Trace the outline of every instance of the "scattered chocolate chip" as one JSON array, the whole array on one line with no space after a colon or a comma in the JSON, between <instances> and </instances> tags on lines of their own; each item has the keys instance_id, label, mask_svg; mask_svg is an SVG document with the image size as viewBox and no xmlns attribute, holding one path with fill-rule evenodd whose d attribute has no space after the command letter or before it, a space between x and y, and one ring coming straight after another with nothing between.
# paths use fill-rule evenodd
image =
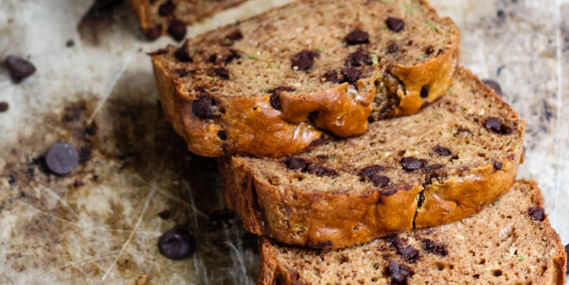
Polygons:
<instances>
[{"instance_id":1,"label":"scattered chocolate chip","mask_svg":"<svg viewBox=\"0 0 569 285\"><path fill-rule=\"evenodd\" d=\"M443 49L439 49L436 56L437 57L443 54L444 54L444 50Z\"/></svg>"},{"instance_id":2,"label":"scattered chocolate chip","mask_svg":"<svg viewBox=\"0 0 569 285\"><path fill-rule=\"evenodd\" d=\"M74 41L70 39L70 40L67 41L66 44L67 47L73 47L75 45Z\"/></svg>"},{"instance_id":3,"label":"scattered chocolate chip","mask_svg":"<svg viewBox=\"0 0 569 285\"><path fill-rule=\"evenodd\" d=\"M341 72L343 77L342 83L343 82L347 82L351 84L353 84L357 82L360 78L362 74L362 71L354 67L344 67Z\"/></svg>"},{"instance_id":4,"label":"scattered chocolate chip","mask_svg":"<svg viewBox=\"0 0 569 285\"><path fill-rule=\"evenodd\" d=\"M6 112L9 108L9 104L6 102L0 102L0 113Z\"/></svg>"},{"instance_id":5,"label":"scattered chocolate chip","mask_svg":"<svg viewBox=\"0 0 569 285\"><path fill-rule=\"evenodd\" d=\"M79 154L76 148L72 145L68 143L63 142L59 142L52 145L48 150L45 157L46 164L51 171L57 174L66 174L72 171L79 162Z\"/></svg>"},{"instance_id":6,"label":"scattered chocolate chip","mask_svg":"<svg viewBox=\"0 0 569 285\"><path fill-rule=\"evenodd\" d=\"M223 79L229 79L229 72L226 68L222 67L214 67L216 68L211 68L209 71L211 76L217 76Z\"/></svg>"},{"instance_id":7,"label":"scattered chocolate chip","mask_svg":"<svg viewBox=\"0 0 569 285\"><path fill-rule=\"evenodd\" d=\"M388 186L390 181L390 178L387 176L381 175L377 175L379 174L375 173L370 176L369 177L370 181L372 181L375 187L376 186L377 187L378 186L383 188ZM384 195L389 196L389 193L384 193Z\"/></svg>"},{"instance_id":8,"label":"scattered chocolate chip","mask_svg":"<svg viewBox=\"0 0 569 285\"><path fill-rule=\"evenodd\" d=\"M174 55L177 60L181 62L194 62L189 53L188 42L187 40L179 49L175 51Z\"/></svg>"},{"instance_id":9,"label":"scattered chocolate chip","mask_svg":"<svg viewBox=\"0 0 569 285\"><path fill-rule=\"evenodd\" d=\"M272 94L270 97L270 103L273 108L280 110L281 106L280 100L279 93L283 91L286 92L292 92L296 90L294 87L286 86L281 86L268 90L268 94Z\"/></svg>"},{"instance_id":10,"label":"scattered chocolate chip","mask_svg":"<svg viewBox=\"0 0 569 285\"><path fill-rule=\"evenodd\" d=\"M532 207L528 209L528 214L533 220L540 221L544 221L545 217L544 209L542 207L536 206L537 207Z\"/></svg>"},{"instance_id":11,"label":"scattered chocolate chip","mask_svg":"<svg viewBox=\"0 0 569 285\"><path fill-rule=\"evenodd\" d=\"M270 97L270 102L271 106L275 109L280 110L281 106L280 101L280 96L279 98L278 94L272 94Z\"/></svg>"},{"instance_id":12,"label":"scattered chocolate chip","mask_svg":"<svg viewBox=\"0 0 569 285\"><path fill-rule=\"evenodd\" d=\"M308 164L308 165L307 169L308 173L313 174L320 177L325 176L332 177L337 175L337 172L331 169L325 167L319 164Z\"/></svg>"},{"instance_id":13,"label":"scattered chocolate chip","mask_svg":"<svg viewBox=\"0 0 569 285\"><path fill-rule=\"evenodd\" d=\"M433 150L434 152L440 155L445 156L451 156L452 154L452 153L448 148L438 145L433 148Z\"/></svg>"},{"instance_id":14,"label":"scattered chocolate chip","mask_svg":"<svg viewBox=\"0 0 569 285\"><path fill-rule=\"evenodd\" d=\"M233 49L228 49L229 53L225 58L224 62L226 66L227 65L229 64L236 59L242 58L241 57L240 53L237 50Z\"/></svg>"},{"instance_id":15,"label":"scattered chocolate chip","mask_svg":"<svg viewBox=\"0 0 569 285\"><path fill-rule=\"evenodd\" d=\"M161 219L166 220L168 220L170 217L170 212L167 208L166 210L164 210L158 213L158 215Z\"/></svg>"},{"instance_id":16,"label":"scattered chocolate chip","mask_svg":"<svg viewBox=\"0 0 569 285\"><path fill-rule=\"evenodd\" d=\"M196 246L196 242L194 237L191 233L184 229L174 228L164 233L160 238L158 243L159 251L166 257L173 260L181 260L189 258L195 250Z\"/></svg>"},{"instance_id":17,"label":"scattered chocolate chip","mask_svg":"<svg viewBox=\"0 0 569 285\"><path fill-rule=\"evenodd\" d=\"M360 47L354 53L349 56L346 62L346 65L351 66L357 67L365 65L372 65L372 61L369 52Z\"/></svg>"},{"instance_id":18,"label":"scattered chocolate chip","mask_svg":"<svg viewBox=\"0 0 569 285\"><path fill-rule=\"evenodd\" d=\"M238 41L242 39L243 39L243 35L240 30L237 29L230 33L231 34L226 35L225 39L231 41Z\"/></svg>"},{"instance_id":19,"label":"scattered chocolate chip","mask_svg":"<svg viewBox=\"0 0 569 285\"><path fill-rule=\"evenodd\" d=\"M36 70L35 66L29 61L25 59L18 57L10 55L11 56L6 57L5 62L6 66L8 69L12 79L14 83L19 83L34 73Z\"/></svg>"},{"instance_id":20,"label":"scattered chocolate chip","mask_svg":"<svg viewBox=\"0 0 569 285\"><path fill-rule=\"evenodd\" d=\"M325 73L322 77L323 79L324 77L325 82L328 82L337 83L341 82L343 78L338 78L338 74L337 71L333 70Z\"/></svg>"},{"instance_id":21,"label":"scattered chocolate chip","mask_svg":"<svg viewBox=\"0 0 569 285\"><path fill-rule=\"evenodd\" d=\"M399 51L399 46L397 44L393 43L392 43L387 46L387 52L391 54L395 53Z\"/></svg>"},{"instance_id":22,"label":"scattered chocolate chip","mask_svg":"<svg viewBox=\"0 0 569 285\"><path fill-rule=\"evenodd\" d=\"M417 170L423 167L423 163L418 159L414 157L404 157L401 161L401 163L404 169L410 171L412 171Z\"/></svg>"},{"instance_id":23,"label":"scattered chocolate chip","mask_svg":"<svg viewBox=\"0 0 569 285\"><path fill-rule=\"evenodd\" d=\"M314 59L318 57L319 57L319 53L307 50L303 50L291 58L291 68L295 69L296 66L297 70L302 71L306 71L310 69L314 64Z\"/></svg>"},{"instance_id":24,"label":"scattered chocolate chip","mask_svg":"<svg viewBox=\"0 0 569 285\"><path fill-rule=\"evenodd\" d=\"M146 38L150 40L154 40L161 36L163 28L161 24L158 24L158 25L152 28L147 29L144 34L145 34Z\"/></svg>"},{"instance_id":25,"label":"scattered chocolate chip","mask_svg":"<svg viewBox=\"0 0 569 285\"><path fill-rule=\"evenodd\" d=\"M440 244L428 239L422 239L422 248L426 251L430 253L442 256L447 256L448 252L444 244Z\"/></svg>"},{"instance_id":26,"label":"scattered chocolate chip","mask_svg":"<svg viewBox=\"0 0 569 285\"><path fill-rule=\"evenodd\" d=\"M481 81L486 84L489 87L495 91L495 93L499 95L500 96L502 96L502 92L501 87L498 82L495 81L491 79L485 79Z\"/></svg>"},{"instance_id":27,"label":"scattered chocolate chip","mask_svg":"<svg viewBox=\"0 0 569 285\"><path fill-rule=\"evenodd\" d=\"M180 78L184 78L185 77L189 74L187 70L183 68L179 68L181 69L175 69L174 71Z\"/></svg>"},{"instance_id":28,"label":"scattered chocolate chip","mask_svg":"<svg viewBox=\"0 0 569 285\"><path fill-rule=\"evenodd\" d=\"M401 265L392 260L389 261L389 266L387 272L389 276L390 276L392 280L392 284L407 284L407 279L411 274L410 270L407 266L403 265Z\"/></svg>"},{"instance_id":29,"label":"scattered chocolate chip","mask_svg":"<svg viewBox=\"0 0 569 285\"><path fill-rule=\"evenodd\" d=\"M503 166L502 162L496 161L494 161L493 165L496 170L501 170Z\"/></svg>"},{"instance_id":30,"label":"scattered chocolate chip","mask_svg":"<svg viewBox=\"0 0 569 285\"><path fill-rule=\"evenodd\" d=\"M171 1L166 1L166 2L159 6L159 7L158 11L160 16L164 17L174 15L176 8L176 4Z\"/></svg>"},{"instance_id":31,"label":"scattered chocolate chip","mask_svg":"<svg viewBox=\"0 0 569 285\"><path fill-rule=\"evenodd\" d=\"M211 97L202 95L198 99L193 102L192 106L192 110L193 112L198 118L203 119L211 119L216 117L216 114L215 109L216 103Z\"/></svg>"},{"instance_id":32,"label":"scattered chocolate chip","mask_svg":"<svg viewBox=\"0 0 569 285\"><path fill-rule=\"evenodd\" d=\"M209 216L211 225L215 228L221 228L226 229L230 228L235 224L237 220L236 220L234 212L226 208L222 208L224 209L217 210L215 211Z\"/></svg>"},{"instance_id":33,"label":"scattered chocolate chip","mask_svg":"<svg viewBox=\"0 0 569 285\"><path fill-rule=\"evenodd\" d=\"M362 180L365 180L366 176L374 185L374 186L387 187L390 180L390 178L386 176L380 175L377 173L385 171L385 167L378 165L373 165L365 168L360 171L359 175Z\"/></svg>"},{"instance_id":34,"label":"scattered chocolate chip","mask_svg":"<svg viewBox=\"0 0 569 285\"><path fill-rule=\"evenodd\" d=\"M226 132L221 130L222 131L218 131L218 135L217 133L218 138L222 140L226 140L227 139L227 135Z\"/></svg>"},{"instance_id":35,"label":"scattered chocolate chip","mask_svg":"<svg viewBox=\"0 0 569 285\"><path fill-rule=\"evenodd\" d=\"M434 53L434 47L432 46L428 46L425 51L426 54L429 55L433 53Z\"/></svg>"},{"instance_id":36,"label":"scattered chocolate chip","mask_svg":"<svg viewBox=\"0 0 569 285\"><path fill-rule=\"evenodd\" d=\"M216 64L218 57L218 55L217 54L213 54L209 57L208 62L211 63Z\"/></svg>"},{"instance_id":37,"label":"scattered chocolate chip","mask_svg":"<svg viewBox=\"0 0 569 285\"><path fill-rule=\"evenodd\" d=\"M422 88L421 86L420 94L421 98L427 98L429 95L430 88L427 86L423 86Z\"/></svg>"},{"instance_id":38,"label":"scattered chocolate chip","mask_svg":"<svg viewBox=\"0 0 569 285\"><path fill-rule=\"evenodd\" d=\"M287 168L294 170L298 170L305 171L307 167L308 164L306 160L298 157L291 157L287 158L285 162L286 162Z\"/></svg>"},{"instance_id":39,"label":"scattered chocolate chip","mask_svg":"<svg viewBox=\"0 0 569 285\"><path fill-rule=\"evenodd\" d=\"M186 34L186 24L182 21L175 19L174 18L168 27L167 32L170 35L177 41L180 41L184 39Z\"/></svg>"},{"instance_id":40,"label":"scattered chocolate chip","mask_svg":"<svg viewBox=\"0 0 569 285\"><path fill-rule=\"evenodd\" d=\"M404 21L398 18L390 17L389 17L386 22L387 25L389 29L395 32L398 32L402 30L404 26Z\"/></svg>"},{"instance_id":41,"label":"scattered chocolate chip","mask_svg":"<svg viewBox=\"0 0 569 285\"><path fill-rule=\"evenodd\" d=\"M359 172L359 176L363 178L364 177L368 177L375 173L381 172L385 171L385 167L378 165L374 165L366 167Z\"/></svg>"},{"instance_id":42,"label":"scattered chocolate chip","mask_svg":"<svg viewBox=\"0 0 569 285\"><path fill-rule=\"evenodd\" d=\"M398 246L397 250L398 254L402 255L404 261L410 263L415 263L420 257L420 252L412 247L411 245L399 248Z\"/></svg>"},{"instance_id":43,"label":"scattered chocolate chip","mask_svg":"<svg viewBox=\"0 0 569 285\"><path fill-rule=\"evenodd\" d=\"M492 131L496 133L501 133L501 123L499 119L494 117L488 117L485 122L485 128Z\"/></svg>"},{"instance_id":44,"label":"scattered chocolate chip","mask_svg":"<svg viewBox=\"0 0 569 285\"><path fill-rule=\"evenodd\" d=\"M356 29L348 34L345 38L345 40L349 45L368 44L369 44L369 34L366 32L359 29Z\"/></svg>"}]
</instances>

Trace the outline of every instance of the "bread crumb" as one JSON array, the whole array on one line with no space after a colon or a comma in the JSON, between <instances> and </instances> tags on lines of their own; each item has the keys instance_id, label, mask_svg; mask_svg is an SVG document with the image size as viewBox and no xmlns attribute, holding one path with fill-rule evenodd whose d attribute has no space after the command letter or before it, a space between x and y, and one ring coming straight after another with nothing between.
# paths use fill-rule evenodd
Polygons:
<instances>
[{"instance_id":1,"label":"bread crumb","mask_svg":"<svg viewBox=\"0 0 569 285\"><path fill-rule=\"evenodd\" d=\"M147 276L143 274L144 275L139 276L137 280L137 284L140 285L145 283Z\"/></svg>"}]
</instances>

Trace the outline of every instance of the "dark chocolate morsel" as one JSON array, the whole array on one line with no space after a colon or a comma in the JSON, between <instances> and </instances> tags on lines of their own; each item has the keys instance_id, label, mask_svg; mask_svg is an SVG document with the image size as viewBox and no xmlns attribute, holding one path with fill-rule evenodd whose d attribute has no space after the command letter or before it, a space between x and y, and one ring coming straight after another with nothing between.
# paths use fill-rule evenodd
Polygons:
<instances>
[{"instance_id":1,"label":"dark chocolate morsel","mask_svg":"<svg viewBox=\"0 0 569 285\"><path fill-rule=\"evenodd\" d=\"M215 107L216 105L215 101L212 98L208 96L200 96L199 98L192 103L192 110L193 112L198 118L203 119L211 119L215 117L216 117Z\"/></svg>"},{"instance_id":2,"label":"dark chocolate morsel","mask_svg":"<svg viewBox=\"0 0 569 285\"><path fill-rule=\"evenodd\" d=\"M398 32L402 30L404 26L404 21L398 18L393 17L389 17L386 22L387 25L389 29L395 32Z\"/></svg>"},{"instance_id":3,"label":"dark chocolate morsel","mask_svg":"<svg viewBox=\"0 0 569 285\"><path fill-rule=\"evenodd\" d=\"M422 246L425 251L438 255L443 256L447 256L448 252L444 244L440 244L428 239L423 239L422 242Z\"/></svg>"},{"instance_id":4,"label":"dark chocolate morsel","mask_svg":"<svg viewBox=\"0 0 569 285\"><path fill-rule=\"evenodd\" d=\"M393 43L392 43L387 46L387 52L391 54L395 53L399 51L399 46L397 44Z\"/></svg>"},{"instance_id":5,"label":"dark chocolate morsel","mask_svg":"<svg viewBox=\"0 0 569 285\"><path fill-rule=\"evenodd\" d=\"M158 213L158 215L161 219L166 220L170 218L170 212L167 208L166 210L164 210Z\"/></svg>"},{"instance_id":6,"label":"dark chocolate morsel","mask_svg":"<svg viewBox=\"0 0 569 285\"><path fill-rule=\"evenodd\" d=\"M190 55L189 53L188 46L188 41L186 41L179 49L174 52L174 54L175 58L181 62L193 62L193 60Z\"/></svg>"},{"instance_id":7,"label":"dark chocolate morsel","mask_svg":"<svg viewBox=\"0 0 569 285\"><path fill-rule=\"evenodd\" d=\"M76 148L72 145L68 143L64 142L60 142L52 145L48 150L45 157L46 163L49 169L53 172L57 174L66 174L72 171L76 166L79 162L79 154Z\"/></svg>"},{"instance_id":8,"label":"dark chocolate morsel","mask_svg":"<svg viewBox=\"0 0 569 285\"><path fill-rule=\"evenodd\" d=\"M493 164L494 168L497 170L501 170L503 166L502 162L496 161Z\"/></svg>"},{"instance_id":9,"label":"dark chocolate morsel","mask_svg":"<svg viewBox=\"0 0 569 285\"><path fill-rule=\"evenodd\" d=\"M158 11L160 16L164 17L172 15L174 15L176 8L176 4L169 0L170 1L167 1L161 5L159 7Z\"/></svg>"},{"instance_id":10,"label":"dark chocolate morsel","mask_svg":"<svg viewBox=\"0 0 569 285\"><path fill-rule=\"evenodd\" d=\"M29 61L25 59L16 56L8 55L5 60L5 64L9 72L14 83L19 83L34 73L36 70L35 66Z\"/></svg>"},{"instance_id":11,"label":"dark chocolate morsel","mask_svg":"<svg viewBox=\"0 0 569 285\"><path fill-rule=\"evenodd\" d=\"M173 19L168 27L167 32L170 35L177 41L180 41L184 39L186 34L186 23L177 19Z\"/></svg>"},{"instance_id":12,"label":"dark chocolate morsel","mask_svg":"<svg viewBox=\"0 0 569 285\"><path fill-rule=\"evenodd\" d=\"M498 82L495 81L491 79L484 79L483 82L484 83L489 87L494 90L494 92L500 96L502 96L502 92L501 87Z\"/></svg>"},{"instance_id":13,"label":"dark chocolate morsel","mask_svg":"<svg viewBox=\"0 0 569 285\"><path fill-rule=\"evenodd\" d=\"M390 259L389 264L387 271L388 275L390 276L392 280L392 284L406 284L407 279L411 274L410 270L407 266L398 264L398 263Z\"/></svg>"},{"instance_id":14,"label":"dark chocolate morsel","mask_svg":"<svg viewBox=\"0 0 569 285\"><path fill-rule=\"evenodd\" d=\"M359 29L355 29L355 30L351 32L345 37L345 41L350 45L367 44L369 44L369 34L366 32Z\"/></svg>"},{"instance_id":15,"label":"dark chocolate morsel","mask_svg":"<svg viewBox=\"0 0 569 285\"><path fill-rule=\"evenodd\" d=\"M401 161L401 163L404 169L410 171L412 171L417 170L423 167L423 163L418 159L414 157L404 157Z\"/></svg>"},{"instance_id":16,"label":"dark chocolate morsel","mask_svg":"<svg viewBox=\"0 0 569 285\"><path fill-rule=\"evenodd\" d=\"M485 122L485 128L492 131L496 133L501 133L501 123L499 119L495 117L488 117Z\"/></svg>"},{"instance_id":17,"label":"dark chocolate morsel","mask_svg":"<svg viewBox=\"0 0 569 285\"><path fill-rule=\"evenodd\" d=\"M545 213L543 208L538 206L536 206L528 209L528 214L531 218L532 219L538 221L544 221L545 217Z\"/></svg>"},{"instance_id":18,"label":"dark chocolate morsel","mask_svg":"<svg viewBox=\"0 0 569 285\"><path fill-rule=\"evenodd\" d=\"M305 172L308 164L306 160L302 158L296 157L290 157L288 158L287 158L285 162L286 162L287 168L294 170L298 170L297 169Z\"/></svg>"},{"instance_id":19,"label":"dark chocolate morsel","mask_svg":"<svg viewBox=\"0 0 569 285\"><path fill-rule=\"evenodd\" d=\"M291 68L292 68L299 71L306 71L310 69L314 64L314 59L318 57L319 57L319 53L307 50L303 50L291 58Z\"/></svg>"},{"instance_id":20,"label":"dark chocolate morsel","mask_svg":"<svg viewBox=\"0 0 569 285\"><path fill-rule=\"evenodd\" d=\"M355 67L344 67L341 72L343 77L343 78L342 82L347 82L351 84L353 84L357 82L360 78L362 74L362 70L359 69Z\"/></svg>"},{"instance_id":21,"label":"dark chocolate morsel","mask_svg":"<svg viewBox=\"0 0 569 285\"><path fill-rule=\"evenodd\" d=\"M452 154L452 153L448 148L438 145L433 148L433 150L434 152L440 155L445 156L451 156Z\"/></svg>"},{"instance_id":22,"label":"dark chocolate morsel","mask_svg":"<svg viewBox=\"0 0 569 285\"><path fill-rule=\"evenodd\" d=\"M175 260L181 260L189 258L195 250L196 246L196 241L194 237L191 233L184 229L174 228L164 233L160 238L158 244L159 250L161 254L170 259Z\"/></svg>"},{"instance_id":23,"label":"dark chocolate morsel","mask_svg":"<svg viewBox=\"0 0 569 285\"><path fill-rule=\"evenodd\" d=\"M158 24L158 25L152 28L147 29L144 34L145 34L146 38L150 40L154 40L161 36L163 28L162 25Z\"/></svg>"},{"instance_id":24,"label":"dark chocolate morsel","mask_svg":"<svg viewBox=\"0 0 569 285\"><path fill-rule=\"evenodd\" d=\"M6 102L0 102L0 113L6 112L9 108L9 104Z\"/></svg>"},{"instance_id":25,"label":"dark chocolate morsel","mask_svg":"<svg viewBox=\"0 0 569 285\"><path fill-rule=\"evenodd\" d=\"M427 98L429 96L429 92L430 90L428 86L422 86L420 92L420 93L421 98Z\"/></svg>"}]
</instances>

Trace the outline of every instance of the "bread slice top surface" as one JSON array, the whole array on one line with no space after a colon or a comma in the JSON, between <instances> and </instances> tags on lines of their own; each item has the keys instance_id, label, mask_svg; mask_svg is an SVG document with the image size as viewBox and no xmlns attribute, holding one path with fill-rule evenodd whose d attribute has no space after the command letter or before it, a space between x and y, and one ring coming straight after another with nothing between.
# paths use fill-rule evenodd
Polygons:
<instances>
[{"instance_id":1,"label":"bread slice top surface","mask_svg":"<svg viewBox=\"0 0 569 285\"><path fill-rule=\"evenodd\" d=\"M273 159L244 157L234 157L233 162L251 168L258 179L262 179L275 186L293 187L302 191L322 191L360 194L378 187L386 188L433 182L428 180L445 179L452 176L459 177L474 169L494 164L497 169L505 167L500 161L511 159L522 148L525 125L514 110L497 95L466 69L459 67L452 86L445 95L419 113L409 116L372 122L367 133L357 137L330 142L305 153L286 158Z\"/></svg>"},{"instance_id":2,"label":"bread slice top surface","mask_svg":"<svg viewBox=\"0 0 569 285\"><path fill-rule=\"evenodd\" d=\"M261 238L261 273L258 284L267 284L262 281L273 280L277 284L477 284L564 284L566 255L559 237L551 227L543 211L543 199L540 191L534 182L517 181L507 194L480 213L458 222L434 228L402 232L361 245L338 250L319 250L283 245L266 238ZM405 269L399 266L405 266L409 274L405 275ZM390 269L390 262L397 263ZM402 281L398 283L394 276Z\"/></svg>"},{"instance_id":3,"label":"bread slice top surface","mask_svg":"<svg viewBox=\"0 0 569 285\"><path fill-rule=\"evenodd\" d=\"M356 0L349 1L341 0L332 1L313 0L296 2L281 8L273 10L246 21L210 32L189 40L180 48L171 47L154 55L162 58L163 64L177 84L192 97L196 97L205 90L219 97L259 97L275 92L285 92L291 96L311 93L331 89L343 82L355 83L358 78L377 78L384 68L390 64L410 67L424 63L457 46L458 34L456 27L449 18L439 18L426 1L410 0L378 1ZM354 68L343 72L346 67Z\"/></svg>"}]
</instances>

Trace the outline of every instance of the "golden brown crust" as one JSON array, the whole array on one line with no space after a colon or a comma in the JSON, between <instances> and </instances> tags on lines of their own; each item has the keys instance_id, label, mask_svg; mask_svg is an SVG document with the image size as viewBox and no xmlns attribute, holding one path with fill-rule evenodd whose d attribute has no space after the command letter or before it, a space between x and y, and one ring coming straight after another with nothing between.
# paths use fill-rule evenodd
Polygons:
<instances>
[{"instance_id":1,"label":"golden brown crust","mask_svg":"<svg viewBox=\"0 0 569 285\"><path fill-rule=\"evenodd\" d=\"M279 93L282 109L278 111L270 106L270 95L262 96L224 97L216 98L227 112L213 119L201 120L192 113L191 105L197 98L187 90L177 89L181 99L173 102L175 97L171 94L178 84L174 81L175 73L165 68L163 55L153 55L152 60L157 79L162 76L166 77L169 87L159 85L160 97L164 106L178 104L183 106L165 109L166 115L180 135L186 139L190 151L205 156L218 156L238 153L261 157L279 157L303 152L331 140L335 137L344 138L355 136L363 133L367 130L369 117L372 110L372 103L375 96L377 80L383 76L382 72L388 72L397 77L403 82L406 92L399 92L400 104L389 116L395 116L415 114L422 107L444 94L450 86L459 58L459 39L458 30L450 18L441 18L442 22L453 28L454 34L449 36L451 41L444 52L430 60L413 66L407 66L389 62L368 77L359 80L356 84L356 88L346 82L332 89L319 91L314 93L289 95L285 92ZM430 89L428 98L421 98L420 91L425 85ZM227 136L227 140L222 140L217 137L218 131L224 131ZM437 14L425 0L430 13ZM319 129L327 130L332 136L326 134Z\"/></svg>"}]
</instances>

